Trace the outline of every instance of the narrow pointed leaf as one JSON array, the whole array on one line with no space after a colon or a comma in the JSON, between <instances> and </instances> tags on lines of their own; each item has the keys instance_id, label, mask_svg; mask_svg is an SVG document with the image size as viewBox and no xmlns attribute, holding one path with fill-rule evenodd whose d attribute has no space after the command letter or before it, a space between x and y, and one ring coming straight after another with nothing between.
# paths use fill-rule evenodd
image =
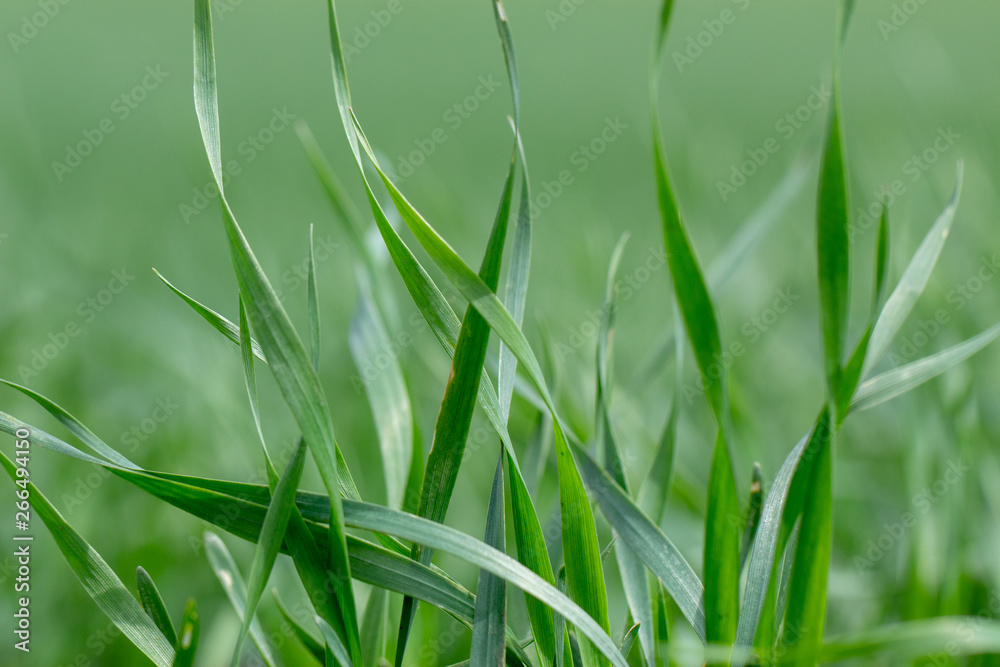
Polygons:
<instances>
[{"instance_id":1,"label":"narrow pointed leaf","mask_svg":"<svg viewBox=\"0 0 1000 667\"><path fill-rule=\"evenodd\" d=\"M176 646L176 655L172 667L193 667L196 655L200 630L200 624L195 601L192 599L187 602L181 624Z\"/></svg>"},{"instance_id":2,"label":"narrow pointed leaf","mask_svg":"<svg viewBox=\"0 0 1000 667\"><path fill-rule=\"evenodd\" d=\"M177 635L170 617L169 613L155 584L145 569L141 567L137 567L136 578L138 598L143 609L150 617L168 642L174 646L177 642Z\"/></svg>"},{"instance_id":3,"label":"narrow pointed leaf","mask_svg":"<svg viewBox=\"0 0 1000 667\"><path fill-rule=\"evenodd\" d=\"M476 605L473 626L470 660L471 667L499 667L504 664L505 652L504 632L506 627L506 588L503 579L485 571L480 571L476 595ZM504 472L504 450L501 448L496 467L488 506L485 532L484 543L502 552L505 548L505 512L503 470Z\"/></svg>"},{"instance_id":4,"label":"narrow pointed leaf","mask_svg":"<svg viewBox=\"0 0 1000 667\"><path fill-rule=\"evenodd\" d=\"M733 643L737 622L739 599L740 555L740 510L733 470L727 447L720 433L716 443L709 480L704 558L706 637L708 643L726 645Z\"/></svg>"}]
</instances>

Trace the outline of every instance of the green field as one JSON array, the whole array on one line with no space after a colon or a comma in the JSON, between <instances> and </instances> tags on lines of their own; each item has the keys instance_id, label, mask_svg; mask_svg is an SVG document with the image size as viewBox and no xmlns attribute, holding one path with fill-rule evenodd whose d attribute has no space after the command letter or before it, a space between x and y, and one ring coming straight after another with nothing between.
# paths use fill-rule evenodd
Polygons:
<instances>
[{"instance_id":1,"label":"green field","mask_svg":"<svg viewBox=\"0 0 1000 667\"><path fill-rule=\"evenodd\" d=\"M146 469L267 485L259 438L248 402L240 351L197 316L153 272L237 324L239 290L193 98L192 3L9 0L0 7L0 255L0 377L29 387L59 404L115 449ZM660 526L702 579L716 418L695 358L707 342L686 343L682 376L666 341L675 330L676 289L658 206L648 95L649 63L660 7L653 1L509 0L504 3L518 57L521 135L530 175L532 226L530 281L523 325L567 431L592 451L603 451L606 424L594 402L608 267L621 235L630 235L619 260L608 415L634 496L652 468L673 400L679 415L669 501ZM673 191L716 308L732 423L730 448L739 508L748 505L753 463L760 462L766 493L795 443L809 431L827 395L817 259L817 190L833 85L838 4L715 0L675 3L659 77L659 118ZM326 3L212 0L225 195L257 258L307 346L310 225L322 328L319 373L339 447L365 501L399 507L405 490L387 481L377 425L364 388L388 366L401 368L426 457L452 367L384 250L341 122L332 75ZM992 2L858 1L843 47L840 90L850 209L849 353L863 333L871 310L880 199L890 192L887 286L890 292L952 195L960 160L965 178L954 224L933 274L875 374L947 349L1000 323L997 222L1000 218L1000 55L995 46L1000 7ZM944 616L964 617L942 633L983 648L953 650L925 631L930 661L896 648L849 664L1000 664L998 657L964 655L999 651L1000 429L1000 347L991 346L912 392L847 418L832 447L832 535L824 633L828 640L892 623ZM511 92L490 1L342 0L337 6L354 111L392 180L474 272L484 254L511 159ZM152 575L176 624L189 597L197 601L201 627L197 666L229 661L241 624L201 546L208 523L158 500L95 465L32 447L30 478L134 593L138 565ZM31 654L16 651L11 619L18 608L14 487L1 482L0 665L150 665L90 599L36 513L31 520ZM521 363L508 426L556 570L562 564L566 525L552 427ZM359 365L348 341L365 273L346 221L332 207L299 139L308 126L366 226L388 345L373 340L373 366ZM482 541L499 441L483 411L477 407L445 524ZM471 632L429 604L420 604L403 664L449 665L469 658ZM308 601L290 558L280 555L257 614L281 665L316 664L284 629L271 587L291 606ZM262 430L280 474L302 432L265 364L257 362ZM468 302L412 235L379 185L388 217L462 319ZM0 410L76 444L65 428L25 395L3 387ZM611 639L621 642L629 609L614 552L604 563ZM670 602L670 646L675 664L701 664L698 636ZM433 562L474 593L479 568L439 549ZM532 635L524 595L509 585L507 621L522 642ZM223 535L245 578L255 557L253 543ZM389 648L395 647L402 596L391 595L386 625ZM326 493L317 465L308 456L300 488ZM484 365L496 385L500 340L493 334ZM497 295L503 298L515 231L512 217ZM603 549L613 530L595 502L596 536ZM513 514L508 504L506 553L516 555ZM760 230L744 258L737 252L746 229ZM355 585L359 622L372 587ZM0 451L13 459L15 437L3 435ZM628 664L646 665L637 641Z\"/></svg>"}]
</instances>

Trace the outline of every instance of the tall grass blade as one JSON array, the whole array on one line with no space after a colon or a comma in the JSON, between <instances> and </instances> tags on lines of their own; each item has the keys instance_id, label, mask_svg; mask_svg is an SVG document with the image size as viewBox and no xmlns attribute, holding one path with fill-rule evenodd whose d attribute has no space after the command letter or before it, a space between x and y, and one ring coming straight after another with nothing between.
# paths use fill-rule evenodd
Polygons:
<instances>
[{"instance_id":1,"label":"tall grass blade","mask_svg":"<svg viewBox=\"0 0 1000 667\"><path fill-rule=\"evenodd\" d=\"M316 462L331 500L329 555L334 582L343 582L334 593L346 616L346 642L355 656L360 653L357 623L343 523L333 429L328 404L316 372L286 312L255 257L229 206L222 177L215 62L210 5L208 0L195 0L195 105L206 151L218 191L230 251L240 290L249 318L282 394L292 412Z\"/></svg>"},{"instance_id":2,"label":"tall grass blade","mask_svg":"<svg viewBox=\"0 0 1000 667\"><path fill-rule=\"evenodd\" d=\"M342 667L353 667L353 663L346 647L338 634L323 618L316 616L315 621L319 627L325 641L328 652L327 665L331 664L329 659L331 655L336 660L336 664Z\"/></svg>"},{"instance_id":3,"label":"tall grass blade","mask_svg":"<svg viewBox=\"0 0 1000 667\"><path fill-rule=\"evenodd\" d=\"M704 567L706 638L708 643L723 645L733 644L739 608L740 548L740 510L732 464L727 446L720 432L716 442L710 474L704 557Z\"/></svg>"},{"instance_id":4,"label":"tall grass blade","mask_svg":"<svg viewBox=\"0 0 1000 667\"><path fill-rule=\"evenodd\" d=\"M387 646L387 634L389 603L389 595L385 589L373 588L367 601L361 627L361 644L365 667L380 667L384 663ZM504 626L501 631L501 643L505 640L503 632L506 628Z\"/></svg>"}]
</instances>

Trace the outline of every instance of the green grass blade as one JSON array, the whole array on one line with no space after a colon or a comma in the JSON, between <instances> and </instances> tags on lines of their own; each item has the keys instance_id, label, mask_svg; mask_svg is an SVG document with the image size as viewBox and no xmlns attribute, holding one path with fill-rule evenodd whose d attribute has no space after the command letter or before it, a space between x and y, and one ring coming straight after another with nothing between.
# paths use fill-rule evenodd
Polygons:
<instances>
[{"instance_id":1,"label":"green grass blade","mask_svg":"<svg viewBox=\"0 0 1000 667\"><path fill-rule=\"evenodd\" d=\"M764 499L763 486L764 482L762 469L759 463L755 462L753 466L746 522L745 523L740 551L740 569L744 565L758 528Z\"/></svg>"},{"instance_id":2,"label":"green grass blade","mask_svg":"<svg viewBox=\"0 0 1000 667\"><path fill-rule=\"evenodd\" d=\"M93 451L107 460L119 466L135 469L140 468L108 445L75 417L54 402L42 395L28 388L13 382L0 378L0 382L18 391L32 399L60 422L76 437Z\"/></svg>"},{"instance_id":3,"label":"green grass blade","mask_svg":"<svg viewBox=\"0 0 1000 667\"><path fill-rule=\"evenodd\" d=\"M320 349L320 321L317 279L315 265L314 240L314 227L310 224L309 233L309 244L307 278L307 303L310 339L311 357L313 367L318 370Z\"/></svg>"},{"instance_id":4,"label":"green grass blade","mask_svg":"<svg viewBox=\"0 0 1000 667\"><path fill-rule=\"evenodd\" d=\"M177 635L168 611L154 582L146 570L140 566L136 572L136 582L139 601L143 609L150 617L168 642L175 646L177 642Z\"/></svg>"},{"instance_id":5,"label":"green grass blade","mask_svg":"<svg viewBox=\"0 0 1000 667\"><path fill-rule=\"evenodd\" d=\"M776 556L782 550L787 539L786 517L798 512L788 512L789 507L796 505L794 481L811 468L817 452L828 447L830 428L829 410L824 410L809 434L802 438L788 455L778 472L764 502L755 539L748 560L742 607L737 625L735 642L737 647L732 663L734 667L743 667L749 657L746 651L752 647L767 597Z\"/></svg>"},{"instance_id":6,"label":"green grass blade","mask_svg":"<svg viewBox=\"0 0 1000 667\"><path fill-rule=\"evenodd\" d=\"M709 481L704 558L706 637L708 643L724 645L732 644L735 637L739 605L740 553L740 510L732 464L724 438L720 433L715 446Z\"/></svg>"},{"instance_id":7,"label":"green grass blade","mask_svg":"<svg viewBox=\"0 0 1000 667\"><path fill-rule=\"evenodd\" d=\"M200 623L196 605L194 599L190 599L186 605L181 624L181 631L176 644L176 655L172 667L193 667L197 649L200 630Z\"/></svg>"},{"instance_id":8,"label":"green grass blade","mask_svg":"<svg viewBox=\"0 0 1000 667\"><path fill-rule=\"evenodd\" d=\"M623 657L627 659L629 655L637 637L639 634L640 625L636 623L625 633L620 647L620 651Z\"/></svg>"},{"instance_id":9,"label":"green grass blade","mask_svg":"<svg viewBox=\"0 0 1000 667\"><path fill-rule=\"evenodd\" d=\"M485 571L480 571L477 588L470 657L471 667L499 667L504 664L505 655L506 601L506 588L503 579ZM502 552L505 548L504 454L501 447L496 467L487 512L484 543Z\"/></svg>"},{"instance_id":10,"label":"green grass blade","mask_svg":"<svg viewBox=\"0 0 1000 667\"><path fill-rule=\"evenodd\" d=\"M690 623L701 640L705 641L705 628L704 589L702 583L679 551L657 526L650 521L627 495L585 451L576 449L579 468L605 517L620 537L661 582Z\"/></svg>"},{"instance_id":11,"label":"green grass blade","mask_svg":"<svg viewBox=\"0 0 1000 667\"><path fill-rule=\"evenodd\" d=\"M882 213L880 218L876 249L876 266L872 305L873 319L883 310L890 259L890 246L888 206L883 205Z\"/></svg>"},{"instance_id":12,"label":"green grass blade","mask_svg":"<svg viewBox=\"0 0 1000 667\"><path fill-rule=\"evenodd\" d=\"M328 652L327 665L331 664L328 657L332 654L336 661L336 663L342 667L353 667L353 663L347 649L339 635L333 629L323 618L316 616L315 620L320 629L326 644Z\"/></svg>"},{"instance_id":13,"label":"green grass blade","mask_svg":"<svg viewBox=\"0 0 1000 667\"><path fill-rule=\"evenodd\" d=\"M316 462L331 499L330 565L334 572L333 581L345 582L334 592L346 616L346 641L355 657L360 652L356 617L340 500L335 441L328 403L318 377L290 320L259 264L233 215L224 191L221 168L221 151L210 3L206 0L195 0L195 105L206 151L218 189L224 224L237 280L249 317L282 395L292 412Z\"/></svg>"},{"instance_id":14,"label":"green grass blade","mask_svg":"<svg viewBox=\"0 0 1000 667\"><path fill-rule=\"evenodd\" d=\"M827 587L832 541L832 445L827 441L815 454L808 494L805 500L789 585L788 600L785 611L783 643L791 652L802 651L806 657L789 663L798 667L811 667L817 663L816 657L822 644L827 601Z\"/></svg>"},{"instance_id":15,"label":"green grass blade","mask_svg":"<svg viewBox=\"0 0 1000 667\"><path fill-rule=\"evenodd\" d=\"M230 553L220 538L214 533L206 531L204 535L204 546L207 557L231 604L242 622L248 617L247 610L247 587L239 570ZM266 664L271 667L276 664L262 627L256 618L250 617L250 635Z\"/></svg>"},{"instance_id":16,"label":"green grass blade","mask_svg":"<svg viewBox=\"0 0 1000 667\"><path fill-rule=\"evenodd\" d=\"M314 636L311 632L306 629L296 620L280 597L276 588L272 590L276 604L283 619L291 629L294 635L299 641L309 654L313 656L320 665L324 665L325 655L325 647Z\"/></svg>"},{"instance_id":17,"label":"green grass blade","mask_svg":"<svg viewBox=\"0 0 1000 667\"><path fill-rule=\"evenodd\" d=\"M638 504L644 514L651 519L654 524L659 525L662 521L669 497L669 491L673 476L677 435L678 405L678 392L674 392L666 424L660 437L658 447L646 479L640 489L638 496Z\"/></svg>"},{"instance_id":18,"label":"green grass blade","mask_svg":"<svg viewBox=\"0 0 1000 667\"><path fill-rule=\"evenodd\" d=\"M413 414L402 371L396 358L390 355L390 361L372 377L362 376L362 382L374 419L381 454L388 505L395 508L401 508L413 458ZM375 368L376 358L390 348L390 339L365 274L358 271L359 297L357 306L351 321L348 339L350 349L359 373L364 374L367 367Z\"/></svg>"},{"instance_id":19,"label":"green grass blade","mask_svg":"<svg viewBox=\"0 0 1000 667\"><path fill-rule=\"evenodd\" d=\"M866 378L872 369L884 356L926 285L950 232L961 194L963 179L963 163L959 161L957 169L956 183L950 200L925 237L881 311L873 331L869 345L869 351L862 376Z\"/></svg>"},{"instance_id":20,"label":"green grass blade","mask_svg":"<svg viewBox=\"0 0 1000 667\"><path fill-rule=\"evenodd\" d=\"M238 338L244 374L244 378L252 414L259 439L261 443L270 480L276 477L268 455L259 412L258 394L252 349L249 343L252 339L250 327L247 318L243 298L239 297L239 334Z\"/></svg>"},{"instance_id":21,"label":"green grass blade","mask_svg":"<svg viewBox=\"0 0 1000 667\"><path fill-rule=\"evenodd\" d=\"M839 395L841 367L848 316L850 255L849 250L849 209L839 104L839 92L835 88L822 163L817 208L817 259L822 335L828 394L832 402Z\"/></svg>"},{"instance_id":22,"label":"green grass blade","mask_svg":"<svg viewBox=\"0 0 1000 667\"><path fill-rule=\"evenodd\" d=\"M153 269L159 279L172 291L178 296L215 329L221 333L233 343L240 345L239 328L227 319L178 289L157 271ZM254 356L263 361L267 361L257 341L251 339L251 345Z\"/></svg>"},{"instance_id":23,"label":"green grass blade","mask_svg":"<svg viewBox=\"0 0 1000 667\"><path fill-rule=\"evenodd\" d=\"M286 530L295 504L295 495L303 473L306 449L304 443L300 440L293 455L275 488L262 526L250 572L243 624L234 652L233 665L238 665L242 647L261 596L264 590L284 539Z\"/></svg>"},{"instance_id":24,"label":"green grass blade","mask_svg":"<svg viewBox=\"0 0 1000 667\"><path fill-rule=\"evenodd\" d=\"M84 588L97 605L131 642L159 667L170 667L176 652L154 622L98 553L74 530L36 486L29 481L27 485L32 509L47 527L60 551ZM15 482L19 477L13 463L5 454L0 453L0 463Z\"/></svg>"},{"instance_id":25,"label":"green grass blade","mask_svg":"<svg viewBox=\"0 0 1000 667\"><path fill-rule=\"evenodd\" d=\"M930 356L888 371L864 382L858 389L851 404L851 411L857 411L868 409L905 393L928 381L974 355L1000 336L1000 323L963 342Z\"/></svg>"},{"instance_id":26,"label":"green grass blade","mask_svg":"<svg viewBox=\"0 0 1000 667\"><path fill-rule=\"evenodd\" d=\"M365 667L381 667L385 658L387 646L387 634L389 595L385 589L373 588L367 601L361 627L361 644ZM501 631L501 643L505 638L503 633L504 627Z\"/></svg>"}]
</instances>

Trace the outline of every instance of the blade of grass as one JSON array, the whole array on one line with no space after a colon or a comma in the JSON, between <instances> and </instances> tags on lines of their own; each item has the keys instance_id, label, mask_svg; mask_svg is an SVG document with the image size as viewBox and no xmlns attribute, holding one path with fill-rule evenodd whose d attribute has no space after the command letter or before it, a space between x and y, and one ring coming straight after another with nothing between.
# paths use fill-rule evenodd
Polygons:
<instances>
[{"instance_id":1,"label":"blade of grass","mask_svg":"<svg viewBox=\"0 0 1000 667\"><path fill-rule=\"evenodd\" d=\"M925 237L881 311L873 330L862 377L867 377L873 368L884 356L926 285L950 232L961 194L963 179L963 163L959 160L957 168L956 183L950 200Z\"/></svg>"},{"instance_id":2,"label":"blade of grass","mask_svg":"<svg viewBox=\"0 0 1000 667\"><path fill-rule=\"evenodd\" d=\"M137 590L139 601L143 609L154 622L167 641L174 646L177 642L177 635L167 610L158 589L146 570L141 567L137 567L136 576Z\"/></svg>"},{"instance_id":3,"label":"blade of grass","mask_svg":"<svg viewBox=\"0 0 1000 667\"><path fill-rule=\"evenodd\" d=\"M716 442L710 474L704 557L706 641L713 644L728 645L734 642L739 606L740 550L740 510L732 464L724 438L720 432Z\"/></svg>"},{"instance_id":4,"label":"blade of grass","mask_svg":"<svg viewBox=\"0 0 1000 667\"><path fill-rule=\"evenodd\" d=\"M379 667L384 663L387 646L388 607L389 599L388 592L380 588L373 588L370 594L363 617L361 631L362 654L365 660L365 667ZM505 640L504 632L507 626L502 626L500 642Z\"/></svg>"},{"instance_id":5,"label":"blade of grass","mask_svg":"<svg viewBox=\"0 0 1000 667\"><path fill-rule=\"evenodd\" d=\"M250 629L250 622L253 618L283 541L294 506L295 495L303 472L306 452L304 443L300 440L293 455L276 486L264 520L251 568L242 627L234 652L232 665L238 665L243 644Z\"/></svg>"},{"instance_id":6,"label":"blade of grass","mask_svg":"<svg viewBox=\"0 0 1000 667\"><path fill-rule=\"evenodd\" d=\"M307 278L307 303L310 339L311 353L311 358L314 369L318 369L320 349L320 321L317 280L315 267L314 244L314 227L310 224L309 233L309 244Z\"/></svg>"},{"instance_id":7,"label":"blade of grass","mask_svg":"<svg viewBox=\"0 0 1000 667\"><path fill-rule=\"evenodd\" d=\"M385 357L385 351L390 349L391 341L377 306L366 274L358 270L358 303L351 321L348 342L373 414L381 454L388 506L401 508L413 458L413 415L402 372L397 359L392 354L388 363L371 378L364 375L367 368L380 368L374 365L378 356Z\"/></svg>"},{"instance_id":8,"label":"blade of grass","mask_svg":"<svg viewBox=\"0 0 1000 667\"><path fill-rule=\"evenodd\" d=\"M256 618L247 615L247 588L242 576L230 553L220 538L209 530L204 533L204 546L207 557L231 604L242 622L249 617L250 635L254 643L268 667L272 667L276 664L262 627Z\"/></svg>"},{"instance_id":9,"label":"blade of grass","mask_svg":"<svg viewBox=\"0 0 1000 667\"><path fill-rule=\"evenodd\" d=\"M325 641L328 653L326 662L329 666L331 655L341 667L353 667L353 663L346 647L336 631L321 617L316 616L315 621L319 627Z\"/></svg>"},{"instance_id":10,"label":"blade of grass","mask_svg":"<svg viewBox=\"0 0 1000 667\"><path fill-rule=\"evenodd\" d=\"M615 529L620 538L627 544L662 583L703 642L705 637L704 588L691 567L670 540L642 512L628 497L626 493L598 465L587 452L577 448L576 452L580 470L607 520Z\"/></svg>"},{"instance_id":11,"label":"blade of grass","mask_svg":"<svg viewBox=\"0 0 1000 667\"><path fill-rule=\"evenodd\" d=\"M860 411L873 407L909 391L943 373L981 350L1000 336L1000 323L963 342L930 356L888 371L865 382L858 388L850 407L852 411Z\"/></svg>"},{"instance_id":12,"label":"blade of grass","mask_svg":"<svg viewBox=\"0 0 1000 667\"><path fill-rule=\"evenodd\" d=\"M154 663L160 667L170 667L176 652L154 622L98 553L75 531L34 484L28 480L27 485L32 509L46 526L63 556L86 591L96 604L133 644ZM0 462L14 482L20 477L13 463L6 455L0 452Z\"/></svg>"},{"instance_id":13,"label":"blade of grass","mask_svg":"<svg viewBox=\"0 0 1000 667\"><path fill-rule=\"evenodd\" d=\"M317 464L331 500L329 565L334 575L330 581L341 582L335 593L346 618L346 642L355 658L360 658L358 630L353 594L350 584L350 569L343 523L333 428L327 401L318 377L290 320L252 251L232 212L224 191L213 37L210 5L208 0L195 0L195 105L205 148L219 194L224 224L238 284L251 322L282 394L292 412Z\"/></svg>"},{"instance_id":14,"label":"blade of grass","mask_svg":"<svg viewBox=\"0 0 1000 667\"><path fill-rule=\"evenodd\" d=\"M504 632L506 627L506 588L503 579L481 570L476 593L476 604L473 625L470 659L472 667L500 666L504 664L505 652ZM502 552L505 548L504 451L501 447L497 462L487 512L484 543Z\"/></svg>"},{"instance_id":15,"label":"blade of grass","mask_svg":"<svg viewBox=\"0 0 1000 667\"><path fill-rule=\"evenodd\" d=\"M273 596L280 613L285 621L291 629L293 633L309 654L313 656L320 665L324 665L325 655L325 647L315 638L313 634L302 626L293 616L279 595L277 589L272 589Z\"/></svg>"},{"instance_id":16,"label":"blade of grass","mask_svg":"<svg viewBox=\"0 0 1000 667\"><path fill-rule=\"evenodd\" d=\"M196 605L194 599L190 599L186 605L181 624L181 631L176 644L176 655L172 667L193 667L197 649L200 630L200 624Z\"/></svg>"}]
</instances>

